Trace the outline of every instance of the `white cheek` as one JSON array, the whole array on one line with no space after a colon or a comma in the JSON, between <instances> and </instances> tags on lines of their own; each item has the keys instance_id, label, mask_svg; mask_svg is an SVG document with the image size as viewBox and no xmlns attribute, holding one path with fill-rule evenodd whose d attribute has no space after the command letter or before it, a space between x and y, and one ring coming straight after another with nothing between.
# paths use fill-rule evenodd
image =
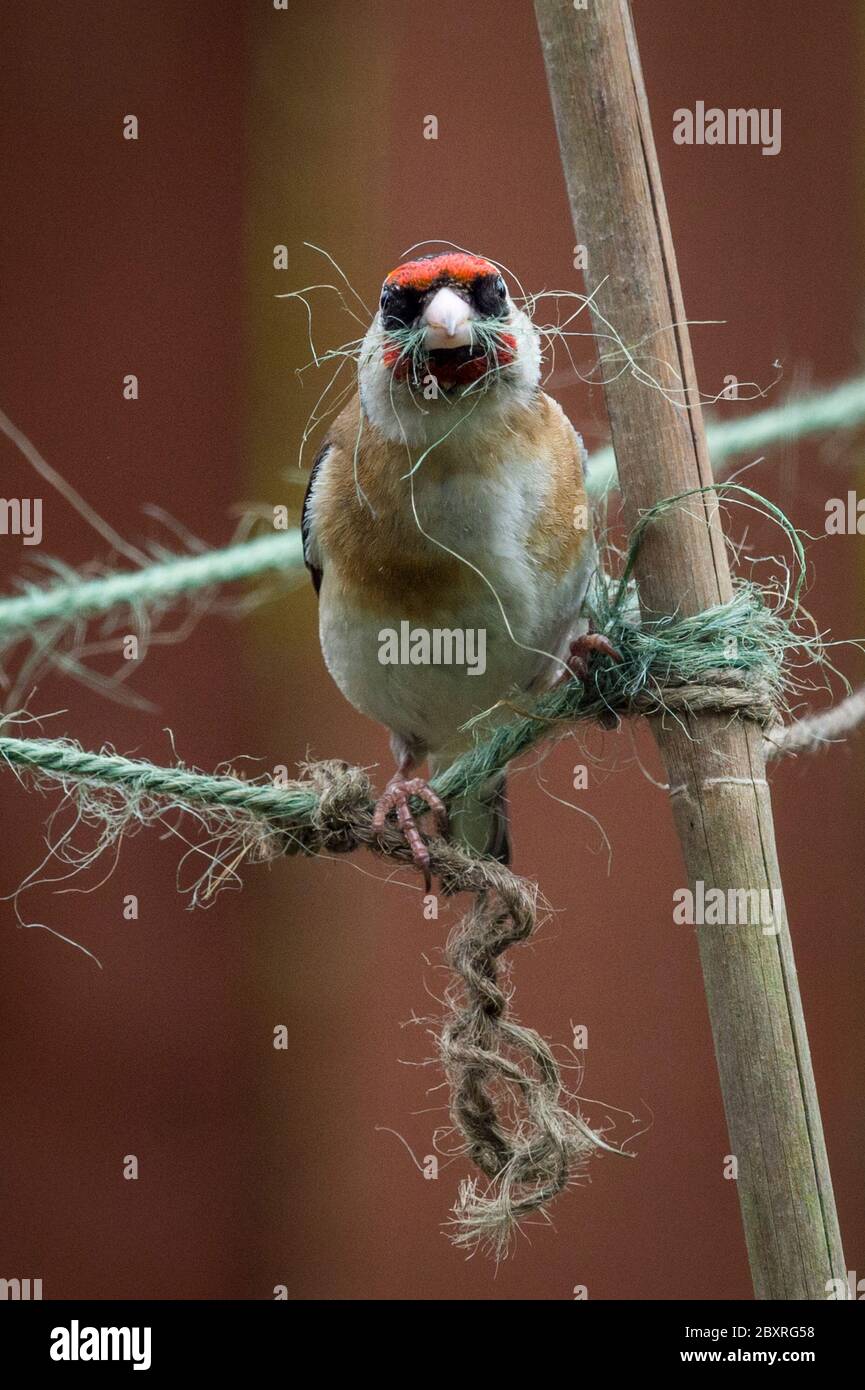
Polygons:
<instances>
[{"instance_id":1,"label":"white cheek","mask_svg":"<svg viewBox=\"0 0 865 1390\"><path fill-rule=\"evenodd\" d=\"M423 386L410 388L405 382L396 381L383 360L384 340L379 313L375 317L363 343L359 359L359 378L363 410L370 422L388 439L420 447L442 437L442 428L457 427L464 438L478 429L487 428L517 404L529 403L539 384L541 361L540 337L524 312L510 304L510 317L504 331L512 333L518 344L514 362L485 391L471 390L463 397L448 395L426 397Z\"/></svg>"},{"instance_id":2,"label":"white cheek","mask_svg":"<svg viewBox=\"0 0 865 1390\"><path fill-rule=\"evenodd\" d=\"M533 392L539 383L541 366L541 346L540 335L522 311L512 307L512 319L511 330L517 341L517 354L513 368L523 390L529 393Z\"/></svg>"}]
</instances>

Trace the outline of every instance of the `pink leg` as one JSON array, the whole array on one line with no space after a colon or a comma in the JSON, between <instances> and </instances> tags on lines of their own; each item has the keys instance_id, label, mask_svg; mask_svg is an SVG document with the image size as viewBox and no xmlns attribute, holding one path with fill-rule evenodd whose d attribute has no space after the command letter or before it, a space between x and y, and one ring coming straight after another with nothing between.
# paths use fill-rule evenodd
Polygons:
<instances>
[{"instance_id":1,"label":"pink leg","mask_svg":"<svg viewBox=\"0 0 865 1390\"><path fill-rule=\"evenodd\" d=\"M409 756L405 756L376 804L373 819L373 827L376 832L381 832L390 813L395 810L399 827L410 850L414 864L423 875L427 894L431 891L430 856L412 813L409 803L412 796L417 796L425 800L434 817L437 830L443 836L447 831L447 813L444 804L436 793L422 777L408 778L407 774L416 766L415 760Z\"/></svg>"}]
</instances>

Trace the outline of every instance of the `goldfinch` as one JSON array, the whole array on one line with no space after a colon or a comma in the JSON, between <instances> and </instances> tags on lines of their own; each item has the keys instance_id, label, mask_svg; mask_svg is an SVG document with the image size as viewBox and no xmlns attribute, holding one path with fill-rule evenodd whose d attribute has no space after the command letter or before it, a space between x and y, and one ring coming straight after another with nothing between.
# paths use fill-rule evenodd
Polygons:
<instances>
[{"instance_id":1,"label":"goldfinch","mask_svg":"<svg viewBox=\"0 0 865 1390\"><path fill-rule=\"evenodd\" d=\"M433 777L473 743L465 723L511 697L542 692L565 671L583 674L589 650L613 652L605 638L589 633L581 609L596 558L584 481L584 444L558 404L541 390L541 338L528 315L513 300L497 265L479 256L450 251L409 260L387 274L377 311L358 353L358 392L339 414L316 457L305 497L302 522L305 560L320 600L320 644L329 672L350 703L389 729L396 769L374 811L377 829L394 812L429 889L429 852L409 807L412 795L423 799L445 833L445 808L429 784L416 774L427 758ZM503 775L450 807L450 833L474 851L507 861L510 856Z\"/></svg>"}]
</instances>

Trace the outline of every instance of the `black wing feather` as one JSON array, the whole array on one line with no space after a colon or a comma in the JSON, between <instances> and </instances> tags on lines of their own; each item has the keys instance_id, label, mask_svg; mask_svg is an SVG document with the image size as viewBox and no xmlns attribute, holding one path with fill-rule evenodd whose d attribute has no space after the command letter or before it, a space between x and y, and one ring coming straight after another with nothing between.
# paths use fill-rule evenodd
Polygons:
<instances>
[{"instance_id":1,"label":"black wing feather","mask_svg":"<svg viewBox=\"0 0 865 1390\"><path fill-rule=\"evenodd\" d=\"M314 460L304 497L301 521L301 527L304 562L309 571L316 594L320 591L323 574L322 569L313 563L310 558L312 517L311 516L311 493L318 471L331 447L330 439L325 439Z\"/></svg>"}]
</instances>

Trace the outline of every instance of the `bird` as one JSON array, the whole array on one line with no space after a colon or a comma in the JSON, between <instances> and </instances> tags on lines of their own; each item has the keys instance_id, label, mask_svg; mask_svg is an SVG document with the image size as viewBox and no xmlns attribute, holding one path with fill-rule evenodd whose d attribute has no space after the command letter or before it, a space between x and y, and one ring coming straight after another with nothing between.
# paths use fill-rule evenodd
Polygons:
<instances>
[{"instance_id":1,"label":"bird","mask_svg":"<svg viewBox=\"0 0 865 1390\"><path fill-rule=\"evenodd\" d=\"M323 659L337 686L352 705L388 730L395 769L374 809L373 826L380 832L392 814L430 891L430 852L417 821L430 814L437 830L477 854L511 862L505 772L445 805L430 783L475 741L468 722L485 713L491 723L509 716L512 698L536 695L572 674L586 678L593 653L619 656L604 635L593 631L582 609L597 557L585 484L586 453L580 436L558 403L541 389L542 337L528 313L514 300L499 265L483 256L453 249L409 258L386 275L377 309L357 353L357 390L333 422L314 459L302 508L303 556L319 599L319 629ZM415 816L413 797L427 808ZM418 775L426 760L430 778Z\"/></svg>"}]
</instances>

